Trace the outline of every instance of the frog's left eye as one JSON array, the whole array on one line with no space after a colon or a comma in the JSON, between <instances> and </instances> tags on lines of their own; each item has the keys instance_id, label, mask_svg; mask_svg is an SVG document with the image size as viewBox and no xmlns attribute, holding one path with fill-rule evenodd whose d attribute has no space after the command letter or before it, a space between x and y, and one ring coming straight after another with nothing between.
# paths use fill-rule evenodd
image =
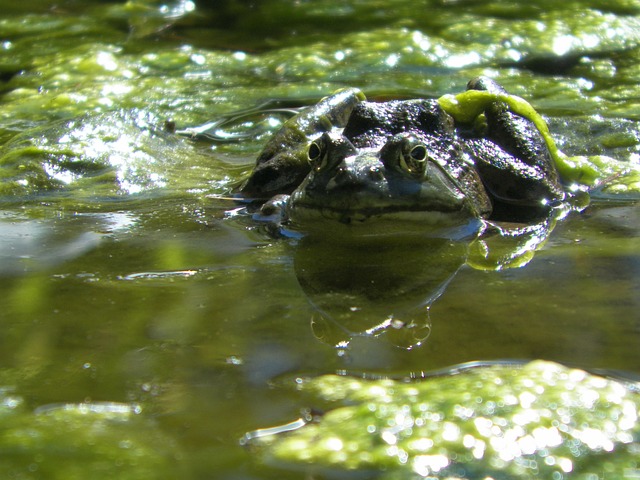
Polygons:
<instances>
[{"instance_id":1,"label":"frog's left eye","mask_svg":"<svg viewBox=\"0 0 640 480\"><path fill-rule=\"evenodd\" d=\"M429 156L429 152L427 146L414 136L410 134L400 134L393 137L382 149L380 153L381 159L386 168L414 178L421 179L424 177Z\"/></svg>"},{"instance_id":2,"label":"frog's left eye","mask_svg":"<svg viewBox=\"0 0 640 480\"><path fill-rule=\"evenodd\" d=\"M425 146L423 145L415 145L410 151L410 156L412 160L419 162L424 162L427 158L427 150Z\"/></svg>"},{"instance_id":3,"label":"frog's left eye","mask_svg":"<svg viewBox=\"0 0 640 480\"><path fill-rule=\"evenodd\" d=\"M405 173L416 178L422 178L426 171L426 162L428 158L428 151L425 145L417 142L413 139L405 138L399 153L399 165L401 170Z\"/></svg>"}]
</instances>

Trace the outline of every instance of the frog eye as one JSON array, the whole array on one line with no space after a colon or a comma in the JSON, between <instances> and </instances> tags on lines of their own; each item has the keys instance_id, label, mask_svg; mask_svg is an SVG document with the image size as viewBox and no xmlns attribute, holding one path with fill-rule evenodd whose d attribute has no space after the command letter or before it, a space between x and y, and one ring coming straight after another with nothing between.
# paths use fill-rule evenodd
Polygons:
<instances>
[{"instance_id":1,"label":"frog eye","mask_svg":"<svg viewBox=\"0 0 640 480\"><path fill-rule=\"evenodd\" d=\"M327 162L327 152L326 143L322 137L320 139L311 143L308 148L307 153L308 160L314 170L317 172L325 169Z\"/></svg>"},{"instance_id":2,"label":"frog eye","mask_svg":"<svg viewBox=\"0 0 640 480\"><path fill-rule=\"evenodd\" d=\"M413 177L422 178L426 170L426 161L428 157L428 150L424 144L416 144L407 139L405 140L405 144L399 153L399 166L402 171Z\"/></svg>"},{"instance_id":3,"label":"frog eye","mask_svg":"<svg viewBox=\"0 0 640 480\"><path fill-rule=\"evenodd\" d=\"M317 162L320 158L322 154L322 150L320 146L317 142L312 142L309 146L307 154L308 158L308 159L312 164Z\"/></svg>"},{"instance_id":4,"label":"frog eye","mask_svg":"<svg viewBox=\"0 0 640 480\"><path fill-rule=\"evenodd\" d=\"M419 162L423 162L426 160L427 156L427 150L425 146L423 145L416 145L411 149L410 153L410 157L415 161Z\"/></svg>"},{"instance_id":5,"label":"frog eye","mask_svg":"<svg viewBox=\"0 0 640 480\"><path fill-rule=\"evenodd\" d=\"M331 139L329 137L326 133L316 140L310 143L307 152L308 161L315 172L319 172L329 168L329 151L332 147Z\"/></svg>"},{"instance_id":6,"label":"frog eye","mask_svg":"<svg viewBox=\"0 0 640 480\"><path fill-rule=\"evenodd\" d=\"M388 141L381 150L380 155L381 160L387 169L391 170L410 177L418 179L422 179L425 175L429 153L427 146L416 137L410 134L398 134Z\"/></svg>"},{"instance_id":7,"label":"frog eye","mask_svg":"<svg viewBox=\"0 0 640 480\"><path fill-rule=\"evenodd\" d=\"M348 139L338 134L332 136L330 133L326 132L322 136L309 144L307 151L307 157L313 171L318 172L331 172L336 170L345 158L358 152Z\"/></svg>"}]
</instances>

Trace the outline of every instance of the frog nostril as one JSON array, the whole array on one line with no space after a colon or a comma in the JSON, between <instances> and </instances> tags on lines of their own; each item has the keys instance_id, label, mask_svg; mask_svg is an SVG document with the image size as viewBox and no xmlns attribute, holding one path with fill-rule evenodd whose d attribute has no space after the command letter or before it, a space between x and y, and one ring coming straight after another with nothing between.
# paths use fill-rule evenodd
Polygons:
<instances>
[{"instance_id":1,"label":"frog nostril","mask_svg":"<svg viewBox=\"0 0 640 480\"><path fill-rule=\"evenodd\" d=\"M342 185L346 184L353 183L355 178L352 172L348 168L341 166L335 174L333 178L334 182L338 185Z\"/></svg>"},{"instance_id":2,"label":"frog nostril","mask_svg":"<svg viewBox=\"0 0 640 480\"><path fill-rule=\"evenodd\" d=\"M354 191L359 190L368 183L364 178L343 165L338 170L327 184L327 190Z\"/></svg>"},{"instance_id":3,"label":"frog nostril","mask_svg":"<svg viewBox=\"0 0 640 480\"><path fill-rule=\"evenodd\" d=\"M377 166L376 166L374 167L373 167L369 170L368 175L369 179L373 181L380 181L384 179L384 176L383 169Z\"/></svg>"}]
</instances>

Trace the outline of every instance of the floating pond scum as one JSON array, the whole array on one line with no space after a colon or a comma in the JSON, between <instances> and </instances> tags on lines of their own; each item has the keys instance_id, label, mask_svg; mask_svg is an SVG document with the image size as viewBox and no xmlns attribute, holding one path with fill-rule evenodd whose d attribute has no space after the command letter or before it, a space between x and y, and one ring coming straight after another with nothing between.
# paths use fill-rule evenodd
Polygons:
<instances>
[{"instance_id":1,"label":"floating pond scum","mask_svg":"<svg viewBox=\"0 0 640 480\"><path fill-rule=\"evenodd\" d=\"M176 464L181 454L178 446L171 438L160 431L154 421L142 415L140 405L99 402L73 404L55 404L43 406L33 411L26 408L24 399L3 388L0 392L0 465L7 478L35 479L40 478L81 478L89 471L92 479L103 479L116 478L126 480L148 478L167 479L180 477L183 472Z\"/></svg>"},{"instance_id":2,"label":"floating pond scum","mask_svg":"<svg viewBox=\"0 0 640 480\"><path fill-rule=\"evenodd\" d=\"M640 474L640 384L629 384L546 361L534 361L521 366L499 364L454 370L450 375L413 380L367 379L336 375L294 379L295 388L305 391L315 402L329 409L320 417L306 424L301 419L279 429L260 430L246 434L243 442L257 449L267 463L282 467L312 469L320 473L341 471L362 473L364 479L378 471L380 478L496 479L531 478L558 479L638 478Z\"/></svg>"}]
</instances>

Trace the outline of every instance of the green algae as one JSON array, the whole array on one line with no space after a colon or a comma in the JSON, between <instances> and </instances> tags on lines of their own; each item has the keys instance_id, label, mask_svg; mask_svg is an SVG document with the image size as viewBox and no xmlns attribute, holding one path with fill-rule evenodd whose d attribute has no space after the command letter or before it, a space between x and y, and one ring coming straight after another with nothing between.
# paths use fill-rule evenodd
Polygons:
<instances>
[{"instance_id":1,"label":"green algae","mask_svg":"<svg viewBox=\"0 0 640 480\"><path fill-rule=\"evenodd\" d=\"M638 16L632 4L616 3L603 10L600 4L567 5L535 11L495 3L490 7L476 5L454 20L446 7L430 5L445 14L435 21L429 8L419 9L410 18L402 15L410 6L398 1L394 9L380 5L387 16L383 26L371 9L357 3L344 8L328 0L308 10L287 6L290 16L305 25L332 15L365 27L309 36L254 52L197 47L199 38L189 37L190 27L196 36L199 26L186 23L183 27L193 44L155 43L145 38L195 14L185 2L179 2L164 11L157 2L131 2L122 8L90 6L71 15L54 17L41 13L9 17L0 21L0 34L7 39L0 50L0 67L8 74L0 117L0 137L9 138L14 134L58 120L123 110L144 111L159 118L174 121L182 130L229 112L257 105L269 98L317 99L341 86L360 87L372 98L381 95L440 97L450 92L462 91L465 81L478 74L490 74L511 92L529 100L540 113L597 114L637 119ZM556 159L566 181L592 185L606 182L609 193L635 193L639 188L637 157L638 142L624 159L605 154L574 157L557 154ZM215 22L234 17L237 8L229 5L219 12L201 11ZM546 64L567 75L552 78L530 73ZM267 26L289 2L268 2L274 10L260 22ZM267 5L237 19L240 24L253 25L259 14L268 11ZM258 146L250 142L235 149L243 155L256 154ZM111 20L105 24L95 22L93 15L99 12ZM623 130L617 133L634 142L634 130Z\"/></svg>"},{"instance_id":2,"label":"green algae","mask_svg":"<svg viewBox=\"0 0 640 480\"><path fill-rule=\"evenodd\" d=\"M76 202L116 199L139 193L166 195L177 192L183 195L187 192L195 193L209 190L217 183L218 189L225 181L224 175L217 169L212 158L185 140L164 131L161 121L143 112L122 111L102 114L86 115L75 119L53 122L45 126L31 129L7 142L0 151L0 195L40 195L57 191L73 194Z\"/></svg>"},{"instance_id":3,"label":"green algae","mask_svg":"<svg viewBox=\"0 0 640 480\"><path fill-rule=\"evenodd\" d=\"M34 412L28 410L23 399L4 388L0 394L0 451L0 473L6 478L35 479L39 478L62 479L86 478L87 472L91 472L91 477L96 479L109 478L136 479L176 478L182 471L175 464L180 455L176 445L170 437L164 435L151 420L142 416L139 406L113 403L92 403L53 405L38 409Z\"/></svg>"},{"instance_id":4,"label":"green algae","mask_svg":"<svg viewBox=\"0 0 640 480\"><path fill-rule=\"evenodd\" d=\"M531 121L536 127L542 136L563 180L568 183L576 183L594 187L605 180L608 191L625 192L640 192L640 165L622 162L610 157L598 155L589 157L585 156L568 156L558 149L546 122L538 112L525 100L514 95L495 93L485 91L469 90L456 95L446 95L438 99L442 108L459 122L472 124L491 104L496 102L505 104L510 111ZM628 134L627 139L631 144L636 144L636 139ZM618 145L620 141L613 141L613 145Z\"/></svg>"},{"instance_id":5,"label":"green algae","mask_svg":"<svg viewBox=\"0 0 640 480\"><path fill-rule=\"evenodd\" d=\"M332 375L297 380L296 387L329 409L318 420L288 433L270 434L266 430L248 434L247 439L261 448L261 453L269 463L289 467L313 466L316 471L382 472L382 478L530 478L574 478L585 479L604 473L607 478L620 478L638 471L638 442L640 438L640 395L636 387L549 362L536 361L523 366L499 365L478 367L443 376L410 381L372 380Z\"/></svg>"},{"instance_id":6,"label":"green algae","mask_svg":"<svg viewBox=\"0 0 640 480\"><path fill-rule=\"evenodd\" d=\"M224 187L225 172L203 168L209 161L213 166L214 160L196 149L193 145L162 130L162 121L143 111L126 111L89 115L30 129L9 141L0 152L1 195L32 195L55 189L66 189L70 186L79 192L89 191L94 197L100 197L143 192L168 187L175 191L183 184L186 190L206 191ZM489 93L485 91L470 90L456 95L445 95L439 98L440 105L459 122L472 123L492 102L502 102L514 113L529 118L540 131L565 182L582 184L593 188L604 181L607 192L624 193L640 191L640 168L634 164L619 161L603 155L569 157L558 149L544 119L527 101L514 95ZM614 148L623 143L634 146L637 140L631 133L619 132L615 138L611 134L606 140L607 145ZM55 98L56 106L63 110L68 106L77 107L73 97L58 94ZM302 122L307 129L305 116L297 115L287 122ZM282 142L276 135L267 146L272 145L279 147ZM190 164L186 171L198 173L194 176L184 176L184 166ZM178 170L183 174L167 178L172 170ZM110 63L112 56L108 55L100 61Z\"/></svg>"}]
</instances>

